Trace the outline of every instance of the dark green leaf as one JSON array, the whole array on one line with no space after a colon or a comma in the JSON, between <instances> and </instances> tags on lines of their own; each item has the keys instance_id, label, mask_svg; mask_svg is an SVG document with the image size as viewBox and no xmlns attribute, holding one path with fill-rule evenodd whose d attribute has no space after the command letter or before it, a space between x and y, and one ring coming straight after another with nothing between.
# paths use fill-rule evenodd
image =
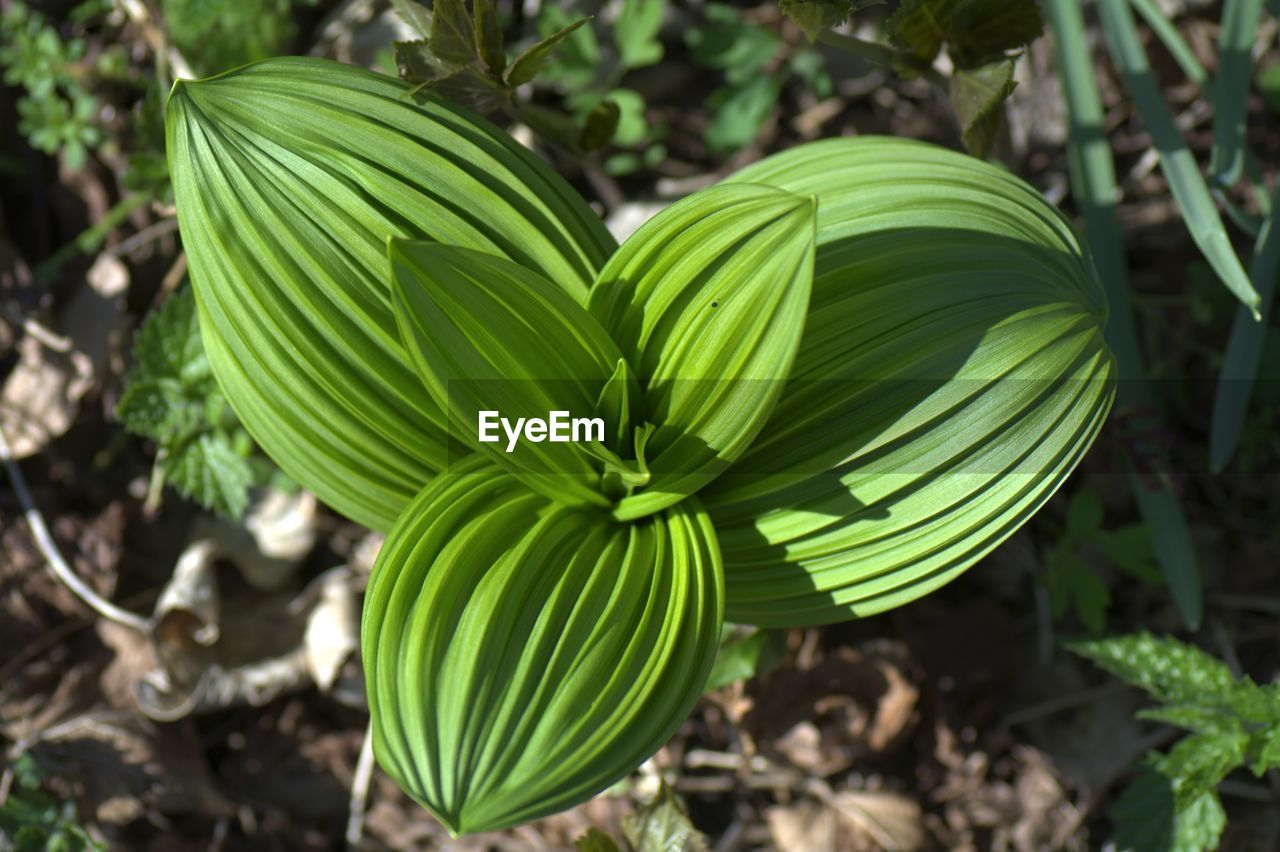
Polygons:
<instances>
[{"instance_id":1,"label":"dark green leaf","mask_svg":"<svg viewBox=\"0 0 1280 852\"><path fill-rule=\"evenodd\" d=\"M1260 69L1255 79L1255 83L1260 93L1273 110L1280 112L1280 62L1271 62Z\"/></svg>"},{"instance_id":2,"label":"dark green leaf","mask_svg":"<svg viewBox=\"0 0 1280 852\"><path fill-rule=\"evenodd\" d=\"M948 27L948 50L956 64L961 67L971 67L992 62L1024 47L1043 34L1044 26L1037 0L960 0L955 5Z\"/></svg>"},{"instance_id":3,"label":"dark green leaf","mask_svg":"<svg viewBox=\"0 0 1280 852\"><path fill-rule=\"evenodd\" d=\"M822 31L841 25L854 9L854 0L780 0L779 4L782 12L803 29L812 43Z\"/></svg>"},{"instance_id":4,"label":"dark green leaf","mask_svg":"<svg viewBox=\"0 0 1280 852\"><path fill-rule=\"evenodd\" d=\"M1068 505L1066 524L1067 534L1073 537L1086 538L1094 536L1102 525L1103 515L1103 505L1096 491L1086 487L1079 490L1073 495Z\"/></svg>"},{"instance_id":5,"label":"dark green leaf","mask_svg":"<svg viewBox=\"0 0 1280 852\"><path fill-rule=\"evenodd\" d=\"M899 46L911 51L922 61L931 62L936 58L948 36L948 26L958 0L903 0L897 11L887 19L885 27L890 39Z\"/></svg>"},{"instance_id":6,"label":"dark green leaf","mask_svg":"<svg viewBox=\"0 0 1280 852\"><path fill-rule=\"evenodd\" d=\"M586 151L594 151L607 145L613 138L618 128L621 112L618 103L611 99L600 100L586 117L579 139L580 147Z\"/></svg>"},{"instance_id":7,"label":"dark green leaf","mask_svg":"<svg viewBox=\"0 0 1280 852\"><path fill-rule=\"evenodd\" d=\"M501 76L505 69L506 63L502 32L498 20L493 0L473 0L474 22L478 52L493 76Z\"/></svg>"},{"instance_id":8,"label":"dark green leaf","mask_svg":"<svg viewBox=\"0 0 1280 852\"><path fill-rule=\"evenodd\" d=\"M1116 824L1115 842L1119 852L1201 852L1215 848L1227 820L1216 792L1206 791L1181 808L1176 807L1173 783L1149 765L1125 790L1117 800L1112 810L1112 816Z\"/></svg>"},{"instance_id":9,"label":"dark green leaf","mask_svg":"<svg viewBox=\"0 0 1280 852\"><path fill-rule=\"evenodd\" d=\"M971 69L957 69L950 79L950 98L957 115L966 149L977 157L985 158L997 140L1003 121L1003 103L1017 87L1014 78L1015 61L1010 59Z\"/></svg>"},{"instance_id":10,"label":"dark green leaf","mask_svg":"<svg viewBox=\"0 0 1280 852\"><path fill-rule=\"evenodd\" d=\"M588 16L577 20L533 45L520 54L511 64L505 75L506 83L513 87L522 85L532 80L545 65L556 48L575 31L591 20Z\"/></svg>"},{"instance_id":11,"label":"dark green leaf","mask_svg":"<svg viewBox=\"0 0 1280 852\"><path fill-rule=\"evenodd\" d=\"M400 41L392 43L393 56L399 76L405 81L413 83L431 83L455 75L460 69L456 65L443 61L434 54L426 40L404 42Z\"/></svg>"},{"instance_id":12,"label":"dark green leaf","mask_svg":"<svg viewBox=\"0 0 1280 852\"><path fill-rule=\"evenodd\" d=\"M467 65L481 59L472 16L467 9L466 0L433 0L429 45L433 54L441 60L459 65Z\"/></svg>"}]
</instances>

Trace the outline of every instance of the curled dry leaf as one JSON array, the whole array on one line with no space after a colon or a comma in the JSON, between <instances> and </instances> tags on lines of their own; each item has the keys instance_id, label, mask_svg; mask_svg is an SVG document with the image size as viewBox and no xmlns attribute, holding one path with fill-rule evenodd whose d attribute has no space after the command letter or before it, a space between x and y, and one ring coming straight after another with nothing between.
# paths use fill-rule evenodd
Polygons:
<instances>
[{"instance_id":1,"label":"curled dry leaf","mask_svg":"<svg viewBox=\"0 0 1280 852\"><path fill-rule=\"evenodd\" d=\"M0 394L0 420L15 458L26 458L38 452L50 441L66 432L75 418L81 400L105 369L109 353L123 323L123 297L129 286L128 270L118 258L103 254L91 267L84 286L79 289L58 318L54 331L70 340L73 348L65 353L51 350L33 336L25 336L18 344L19 360L9 375Z\"/></svg>"},{"instance_id":2,"label":"curled dry leaf","mask_svg":"<svg viewBox=\"0 0 1280 852\"><path fill-rule=\"evenodd\" d=\"M838 814L888 852L910 852L924 848L927 840L921 807L916 801L901 794L887 791L844 791L835 794L832 802Z\"/></svg>"},{"instance_id":3,"label":"curled dry leaf","mask_svg":"<svg viewBox=\"0 0 1280 852\"><path fill-rule=\"evenodd\" d=\"M310 549L313 539L314 498L303 495L264 501L252 517L253 531L237 530L222 522L201 525L202 536L183 552L150 620L149 655L117 648L119 654L133 659L116 668L133 672L134 698L139 708L150 718L166 721L238 704L263 705L280 694L301 689L314 682L326 691L334 686L358 647L358 611L352 571L344 566L322 574L294 597L271 589L287 582L300 558ZM238 565L246 584L229 581L218 573L222 560ZM148 660L150 666L138 672L138 660Z\"/></svg>"},{"instance_id":4,"label":"curled dry leaf","mask_svg":"<svg viewBox=\"0 0 1280 852\"><path fill-rule=\"evenodd\" d=\"M826 777L851 767L858 759L889 756L904 742L917 722L919 690L915 683L914 666L903 643L875 642L856 648L842 646L828 651L807 669L785 669L762 681L759 688L751 687L757 702L744 721L757 740L770 743L791 764L815 776Z\"/></svg>"}]
</instances>

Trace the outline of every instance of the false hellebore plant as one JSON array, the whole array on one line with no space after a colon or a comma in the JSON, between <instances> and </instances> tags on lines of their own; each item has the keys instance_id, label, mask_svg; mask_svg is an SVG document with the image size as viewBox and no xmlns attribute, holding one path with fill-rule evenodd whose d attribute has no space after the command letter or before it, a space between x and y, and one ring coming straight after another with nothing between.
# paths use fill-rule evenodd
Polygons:
<instances>
[{"instance_id":1,"label":"false hellebore plant","mask_svg":"<svg viewBox=\"0 0 1280 852\"><path fill-rule=\"evenodd\" d=\"M618 247L585 202L542 162L483 119L445 102L410 96L399 81L317 59L278 59L174 88L167 110L168 147L181 226L210 364L239 417L283 470L346 516L388 534L367 589L361 634L376 757L386 772L456 833L507 827L584 801L631 771L671 736L703 690L725 620L773 626L824 624L886 610L940 587L1008 536L1048 499L1092 442L1112 402L1114 366L1102 337L1105 301L1068 223L1031 188L993 165L921 143L878 138L819 141L773 156L671 206ZM532 417L559 411L604 422L603 435L575 441L479 442L477 416Z\"/></svg>"}]
</instances>

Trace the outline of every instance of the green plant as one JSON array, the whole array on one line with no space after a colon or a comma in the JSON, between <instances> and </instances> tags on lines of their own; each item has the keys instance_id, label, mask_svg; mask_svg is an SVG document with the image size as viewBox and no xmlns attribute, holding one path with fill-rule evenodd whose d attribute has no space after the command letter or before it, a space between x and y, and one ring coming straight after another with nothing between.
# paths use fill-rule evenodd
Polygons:
<instances>
[{"instance_id":1,"label":"green plant","mask_svg":"<svg viewBox=\"0 0 1280 852\"><path fill-rule=\"evenodd\" d=\"M251 457L252 441L237 420L216 383L204 352L194 297L189 287L175 294L149 315L137 335L134 347L135 364L117 407L117 416L129 430L158 444L148 501L154 508L164 484L172 484L181 494L225 516L238 519L247 507L250 487L272 476L271 465Z\"/></svg>"},{"instance_id":2,"label":"green plant","mask_svg":"<svg viewBox=\"0 0 1280 852\"><path fill-rule=\"evenodd\" d=\"M5 67L3 79L6 84L25 87L27 94L18 100L19 129L35 148L50 154L62 153L68 167L74 170L82 167L88 153L103 141L103 135L95 121L99 108L98 100L85 88L87 77L96 72L110 77L118 64L119 54L108 50L91 63L85 58L86 42L80 38L64 40L39 12L33 11L24 2L14 2L0 18L0 65Z\"/></svg>"},{"instance_id":3,"label":"green plant","mask_svg":"<svg viewBox=\"0 0 1280 852\"><path fill-rule=\"evenodd\" d=\"M30 753L22 753L9 768L13 775L13 785L0 808L0 844L17 852L96 852L106 848L91 837L78 823L75 804L69 801L61 801L40 789L46 775Z\"/></svg>"},{"instance_id":4,"label":"green plant","mask_svg":"<svg viewBox=\"0 0 1280 852\"><path fill-rule=\"evenodd\" d=\"M1108 587L1087 558L1091 553L1102 556L1114 567L1126 574L1148 583L1162 582L1151 551L1148 533L1143 524L1131 524L1112 530L1103 528L1104 510L1101 500L1095 491L1087 487L1076 490L1068 503L1065 526L1061 535L1046 555L1045 581L1049 594L1051 612L1055 618L1062 618L1069 609L1074 611L1085 628L1095 634L1102 633L1111 596Z\"/></svg>"},{"instance_id":5,"label":"green plant","mask_svg":"<svg viewBox=\"0 0 1280 852\"><path fill-rule=\"evenodd\" d=\"M1138 717L1191 731L1165 752L1150 752L1139 774L1115 803L1116 843L1120 849L1138 852L1196 852L1216 848L1227 820L1216 788L1229 773L1246 766L1257 776L1280 765L1280 682L1259 686L1247 677L1236 679L1226 664L1190 645L1144 633L1069 644L1069 648L1107 671L1148 692L1160 705L1140 712Z\"/></svg>"},{"instance_id":6,"label":"green plant","mask_svg":"<svg viewBox=\"0 0 1280 852\"><path fill-rule=\"evenodd\" d=\"M282 469L348 517L389 532L367 589L361 634L377 761L408 791L458 833L511 825L582 801L629 773L671 735L705 687L725 619L768 626L823 624L878 612L917 598L956 576L1021 525L1063 481L1099 430L1113 395L1112 360L1100 336L1106 308L1088 262L1066 221L1033 190L1001 169L930 145L874 137L807 144L763 161L670 207L618 247L581 197L533 155L477 116L444 101L411 97L404 83L319 60L282 58L173 89L166 119L174 188L209 364L244 425ZM581 437L551 442L528 421L563 409L589 427ZM510 441L485 438L486 419L501 412Z\"/></svg>"},{"instance_id":7,"label":"green plant","mask_svg":"<svg viewBox=\"0 0 1280 852\"><path fill-rule=\"evenodd\" d=\"M1108 0L1099 4L1103 29L1111 54L1160 153L1160 163L1192 237L1221 282L1239 301L1233 331L1224 356L1214 407L1210 446L1210 466L1219 470L1226 466L1245 428L1246 415L1263 352L1276 277L1280 267L1280 235L1272 222L1280 185L1268 192L1243 137L1249 58L1262 6L1257 0L1229 0L1224 6L1218 79L1213 80L1171 22L1152 0ZM1124 251L1114 208L1118 190L1109 144L1103 132L1102 110L1080 4L1065 0L1048 0L1045 9L1055 31L1059 64L1065 84L1072 131L1070 150L1073 191L1084 217L1092 249L1108 291L1112 314L1106 337L1116 352L1120 376L1119 408L1135 413L1133 440L1161 429L1163 401L1151 389L1131 304ZM1136 503L1149 529L1162 572L1183 620L1192 627L1198 626L1203 606L1199 567L1183 511L1168 474L1168 460L1159 454L1132 465L1131 476ZM1211 181L1207 181L1174 121L1150 70L1133 15L1135 9L1167 47L1185 73L1215 103L1214 144L1210 159ZM1258 236L1247 275L1237 256L1216 205L1224 206L1230 218ZM1231 203L1223 190L1243 178L1264 216L1257 221Z\"/></svg>"},{"instance_id":8,"label":"green plant","mask_svg":"<svg viewBox=\"0 0 1280 852\"><path fill-rule=\"evenodd\" d=\"M293 18L294 7L298 5L314 5L315 0L192 0L162 0L160 6L165 24L174 44L197 70L209 73L221 71L278 54L285 49L296 33Z\"/></svg>"}]
</instances>

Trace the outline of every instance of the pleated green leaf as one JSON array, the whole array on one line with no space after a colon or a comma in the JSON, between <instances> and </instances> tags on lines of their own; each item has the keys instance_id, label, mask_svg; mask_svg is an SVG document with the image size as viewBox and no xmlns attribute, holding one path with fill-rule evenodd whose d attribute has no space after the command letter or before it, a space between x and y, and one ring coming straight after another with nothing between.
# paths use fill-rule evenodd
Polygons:
<instances>
[{"instance_id":1,"label":"pleated green leaf","mask_svg":"<svg viewBox=\"0 0 1280 852\"><path fill-rule=\"evenodd\" d=\"M920 143L863 137L812 143L750 166L732 179L818 196L818 250L810 311L789 386L752 449L701 495L712 513L725 557L729 620L772 625L814 624L874 613L917 598L957 575L1010 534L1047 500L1086 451L1109 409L1114 393L1113 359L1102 338L1106 301L1066 220L1028 186L995 166Z\"/></svg>"},{"instance_id":2,"label":"pleated green leaf","mask_svg":"<svg viewBox=\"0 0 1280 852\"><path fill-rule=\"evenodd\" d=\"M475 250L437 244L392 239L389 251L396 317L410 355L433 399L451 418L455 440L468 452L482 452L539 492L567 504L610 505L598 489L598 464L573 437L572 421L593 418L598 400L621 360L618 348L594 319L569 294L535 272L503 258ZM526 439L520 425L529 421L552 422L551 413L563 414L561 434L544 430ZM603 417L595 441L604 442L608 430ZM578 431L584 439L592 437L586 425Z\"/></svg>"},{"instance_id":3,"label":"pleated green leaf","mask_svg":"<svg viewBox=\"0 0 1280 852\"><path fill-rule=\"evenodd\" d=\"M430 239L499 254L543 275L579 300L614 245L596 216L562 179L490 123L447 103L407 97L407 86L387 77L318 59L282 57L201 81L176 84L167 109L168 151L179 218L211 365L239 418L283 470L343 514L375 528L386 529L421 486L446 465L450 452L443 415L414 373L395 326L386 271L387 236Z\"/></svg>"},{"instance_id":4,"label":"pleated green leaf","mask_svg":"<svg viewBox=\"0 0 1280 852\"><path fill-rule=\"evenodd\" d=\"M694 500L634 524L617 524L602 512L555 506L475 455L428 485L406 511L383 545L366 594L362 642L377 761L399 784L457 834L511 826L582 802L629 773L671 736L695 702L711 670L722 622L722 576L715 536L705 513Z\"/></svg>"},{"instance_id":5,"label":"pleated green leaf","mask_svg":"<svg viewBox=\"0 0 1280 852\"><path fill-rule=\"evenodd\" d=\"M635 233L608 262L592 289L588 307L617 342L644 389L643 416L657 427L646 448L651 477L648 485L619 502L614 515L621 519L638 518L673 504L707 484L745 451L764 425L788 377L802 336L813 273L814 199L760 186L732 185L703 190L668 208Z\"/></svg>"}]
</instances>

